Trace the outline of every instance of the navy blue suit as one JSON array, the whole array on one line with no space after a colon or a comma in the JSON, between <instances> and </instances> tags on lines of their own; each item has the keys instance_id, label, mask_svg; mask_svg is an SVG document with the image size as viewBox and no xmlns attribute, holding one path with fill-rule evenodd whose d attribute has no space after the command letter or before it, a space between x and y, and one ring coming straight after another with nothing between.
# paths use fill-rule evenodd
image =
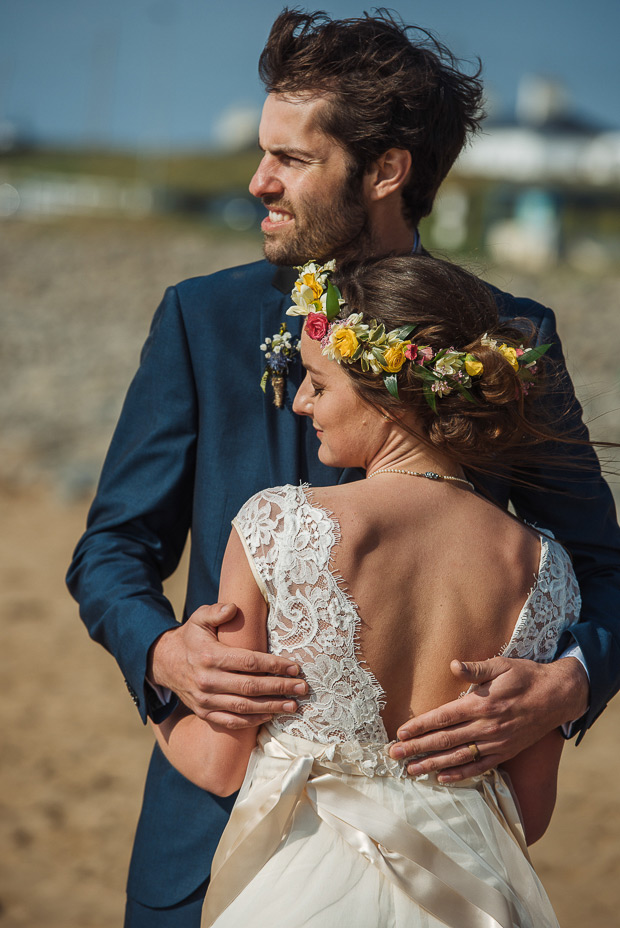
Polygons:
<instances>
[{"instance_id":1,"label":"navy blue suit","mask_svg":"<svg viewBox=\"0 0 620 928\"><path fill-rule=\"evenodd\" d=\"M316 436L307 419L293 415L291 405L301 374L297 363L287 380L285 408L278 411L258 387L265 360L258 346L277 331L290 303L291 272L262 262L187 281L167 291L156 315L107 457L86 532L77 547L67 580L91 635L116 657L144 722L149 714L157 721L165 715L145 681L147 652L157 636L177 623L162 590L162 580L175 570L191 526L192 545L185 615L217 599L219 571L232 519L244 501L261 488L306 480L318 486L356 478L360 474L326 468L318 462ZM591 673L591 706L581 723L582 734L620 686L620 539L612 498L593 462L587 475L539 472L540 490L526 489L495 481L490 488L502 505L510 498L520 516L552 529L572 552L584 599L583 620L572 632L582 648ZM189 896L208 876L210 862L234 798L220 799L197 789L171 767L156 746L151 762L128 882L129 896L150 907L169 907ZM554 341L556 356L561 357L552 311L532 302L496 292L501 316L527 316L537 325L541 342ZM566 375L558 402L572 401L572 414L579 422L581 413ZM287 319L293 334L300 332L300 317Z\"/></svg>"}]
</instances>

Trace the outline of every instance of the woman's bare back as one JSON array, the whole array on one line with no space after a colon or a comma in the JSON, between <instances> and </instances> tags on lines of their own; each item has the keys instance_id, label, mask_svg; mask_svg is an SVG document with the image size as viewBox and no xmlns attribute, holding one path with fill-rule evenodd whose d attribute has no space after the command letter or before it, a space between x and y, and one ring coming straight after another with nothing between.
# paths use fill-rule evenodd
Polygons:
<instances>
[{"instance_id":1,"label":"woman's bare back","mask_svg":"<svg viewBox=\"0 0 620 928\"><path fill-rule=\"evenodd\" d=\"M377 480L312 490L313 501L333 514L341 528L341 539L332 552L332 570L341 577L358 607L361 621L359 656L375 675L387 697L382 716L390 739L404 720L458 697L460 686L448 669L452 659L481 660L496 655L508 641L534 582L540 564L540 536L479 496L459 485L400 475L383 475Z\"/></svg>"}]
</instances>

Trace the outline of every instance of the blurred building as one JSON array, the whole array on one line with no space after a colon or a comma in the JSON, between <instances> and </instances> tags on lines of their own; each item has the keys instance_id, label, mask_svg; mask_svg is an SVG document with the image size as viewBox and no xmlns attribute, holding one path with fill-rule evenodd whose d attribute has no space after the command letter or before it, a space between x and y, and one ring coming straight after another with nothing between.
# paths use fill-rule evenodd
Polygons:
<instances>
[{"instance_id":1,"label":"blurred building","mask_svg":"<svg viewBox=\"0 0 620 928\"><path fill-rule=\"evenodd\" d=\"M450 250L465 248L488 250L496 260L539 268L564 259L592 271L620 261L620 132L598 125L573 112L565 87L550 79L528 76L521 80L514 117L486 119L483 131L461 155L442 190L429 225L434 245Z\"/></svg>"}]
</instances>

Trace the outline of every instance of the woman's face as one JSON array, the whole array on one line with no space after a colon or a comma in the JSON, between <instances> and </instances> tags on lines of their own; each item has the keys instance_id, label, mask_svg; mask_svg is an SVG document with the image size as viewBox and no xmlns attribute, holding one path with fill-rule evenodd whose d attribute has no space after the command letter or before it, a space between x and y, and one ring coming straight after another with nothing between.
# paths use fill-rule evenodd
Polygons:
<instances>
[{"instance_id":1,"label":"woman's face","mask_svg":"<svg viewBox=\"0 0 620 928\"><path fill-rule=\"evenodd\" d=\"M375 409L364 402L355 391L351 379L337 362L323 356L320 342L310 339L304 329L301 339L301 358L307 374L299 387L292 408L297 414L310 416L320 442L319 459L326 465L336 467L358 467L367 469L369 463L382 448L390 432L391 422Z\"/></svg>"}]
</instances>

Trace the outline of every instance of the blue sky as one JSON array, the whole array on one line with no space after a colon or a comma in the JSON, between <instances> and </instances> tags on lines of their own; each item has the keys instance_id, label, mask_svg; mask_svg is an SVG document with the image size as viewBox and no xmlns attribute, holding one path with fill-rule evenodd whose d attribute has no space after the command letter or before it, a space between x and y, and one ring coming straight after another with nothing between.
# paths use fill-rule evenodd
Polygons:
<instances>
[{"instance_id":1,"label":"blue sky","mask_svg":"<svg viewBox=\"0 0 620 928\"><path fill-rule=\"evenodd\" d=\"M76 144L92 142L131 147L192 147L213 143L220 113L233 106L260 106L264 95L257 76L257 60L272 22L282 8L284 0L0 0L0 120L10 120L37 138L48 142ZM458 56L483 59L485 84L503 110L511 110L520 76L531 71L564 80L578 111L620 129L620 54L620 3L616 0L435 0L394 0L392 7L407 21L433 29ZM319 5L337 18L358 15L370 6L349 0ZM318 6L299 4L308 10Z\"/></svg>"}]
</instances>

